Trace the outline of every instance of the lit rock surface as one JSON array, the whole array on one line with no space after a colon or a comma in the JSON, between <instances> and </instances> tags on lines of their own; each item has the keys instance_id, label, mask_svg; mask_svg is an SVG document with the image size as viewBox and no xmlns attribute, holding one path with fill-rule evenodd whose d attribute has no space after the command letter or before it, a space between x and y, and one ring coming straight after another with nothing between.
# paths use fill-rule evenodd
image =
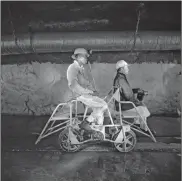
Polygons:
<instances>
[{"instance_id":1,"label":"lit rock surface","mask_svg":"<svg viewBox=\"0 0 182 181\"><path fill-rule=\"evenodd\" d=\"M73 96L67 85L66 72L68 64L64 64L42 63L34 62L31 64L27 64L19 65L15 64L11 65L2 65L1 74L2 113L15 114L27 114L42 115L51 114L55 107L58 103L67 101ZM151 112L157 114L166 113L176 113L177 108L179 108L179 104L180 96L179 98L180 86L180 64L172 64L142 63L140 64L132 64L130 67L129 81L133 87L138 87L149 91L149 95L146 97L145 102ZM116 73L115 70L115 64L94 63L92 66L92 73L96 83L96 87L101 95L106 95L111 89L114 77ZM87 66L85 76L91 80L91 75ZM79 112L83 112L83 106L79 108Z\"/></svg>"}]
</instances>

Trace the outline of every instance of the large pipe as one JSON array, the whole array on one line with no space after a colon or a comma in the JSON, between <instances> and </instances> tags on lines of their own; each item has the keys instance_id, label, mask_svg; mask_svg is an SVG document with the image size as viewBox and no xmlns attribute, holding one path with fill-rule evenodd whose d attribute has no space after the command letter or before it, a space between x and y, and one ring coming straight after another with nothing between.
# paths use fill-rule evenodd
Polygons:
<instances>
[{"instance_id":1,"label":"large pipe","mask_svg":"<svg viewBox=\"0 0 182 181\"><path fill-rule=\"evenodd\" d=\"M3 36L1 42L1 54L4 55L22 54L35 53L41 53L70 52L74 50L75 48L80 47L91 49L94 51L131 51L134 41L134 32L60 32L58 33L39 33L18 35L15 37L10 35L8 36ZM136 42L134 50L139 51L177 50L181 50L181 36L180 32L158 32L148 31L146 32L140 32L136 39Z\"/></svg>"}]
</instances>

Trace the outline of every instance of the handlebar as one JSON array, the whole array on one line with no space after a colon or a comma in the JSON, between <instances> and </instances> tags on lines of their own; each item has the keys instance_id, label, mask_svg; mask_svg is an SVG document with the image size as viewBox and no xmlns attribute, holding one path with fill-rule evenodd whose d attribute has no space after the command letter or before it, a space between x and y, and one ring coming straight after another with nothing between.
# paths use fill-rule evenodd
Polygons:
<instances>
[{"instance_id":1,"label":"handlebar","mask_svg":"<svg viewBox=\"0 0 182 181\"><path fill-rule=\"evenodd\" d=\"M139 101L143 101L144 96L148 95L148 91L142 90L140 89L137 94L137 98Z\"/></svg>"},{"instance_id":2,"label":"handlebar","mask_svg":"<svg viewBox=\"0 0 182 181\"><path fill-rule=\"evenodd\" d=\"M144 95L148 95L148 91L143 90L140 92L139 90L139 93L143 93Z\"/></svg>"},{"instance_id":3,"label":"handlebar","mask_svg":"<svg viewBox=\"0 0 182 181\"><path fill-rule=\"evenodd\" d=\"M144 94L148 94L148 91L144 90L139 88L140 89L132 89L135 90L135 92ZM138 91L136 91L136 90L137 90Z\"/></svg>"}]
</instances>

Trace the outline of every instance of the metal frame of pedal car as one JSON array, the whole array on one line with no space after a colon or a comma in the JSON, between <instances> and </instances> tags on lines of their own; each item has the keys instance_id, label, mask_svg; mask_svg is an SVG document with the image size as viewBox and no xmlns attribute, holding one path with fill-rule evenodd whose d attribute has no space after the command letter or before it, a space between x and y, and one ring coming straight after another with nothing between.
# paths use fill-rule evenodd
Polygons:
<instances>
[{"instance_id":1,"label":"metal frame of pedal car","mask_svg":"<svg viewBox=\"0 0 182 181\"><path fill-rule=\"evenodd\" d=\"M72 99L74 100L71 100L66 103L61 103L57 105L57 106L50 117L43 129L35 143L36 145L42 139L51 135L66 128L68 125L72 125L72 120L75 119L79 117L83 117L82 121L83 120L87 117L88 108L90 107L86 106L83 116L79 116L77 113L77 106L79 101L76 99ZM65 117L64 115L60 115L56 116L55 115L57 111L61 106L66 106L64 105L69 105L69 117ZM107 110L112 124L114 125L113 118L112 120L111 114L108 108ZM75 115L73 118L73 109L72 109L74 102L75 104ZM54 125L56 121L63 121L57 125L54 126ZM116 127L119 125L115 125ZM67 124L64 126L62 125ZM50 126L50 127L47 126L51 125ZM109 124L108 127L110 126ZM107 126L106 124L105 126ZM120 124L119 126L121 126Z\"/></svg>"},{"instance_id":2,"label":"metal frame of pedal car","mask_svg":"<svg viewBox=\"0 0 182 181\"><path fill-rule=\"evenodd\" d=\"M35 143L36 144L42 140L40 139L42 139L51 135L66 128L72 121L72 119L80 117L83 117L83 121L86 118L89 106L88 108L87 105L83 116L79 116L77 113L77 106L79 101L77 99L73 99L65 103L61 103L57 105L55 109L47 122L40 134ZM133 102L127 101L117 101L120 103L119 106L119 113L120 123L122 127L123 123L130 125L130 128L134 131L138 132L146 136L151 138L155 143L157 141L146 123L146 126L149 132L149 134L146 133L141 130L140 127L135 125L135 122L131 123L125 120L122 119L127 118L133 118L139 117L142 119L143 119L137 110L136 107ZM137 114L135 117L131 116L124 116L121 110L121 104L132 104L136 111L136 115ZM61 115L55 116L57 112L57 110L61 107L66 105L70 106L69 107L69 113L67 116ZM107 103L109 106L110 102L114 99L114 94L113 94ZM110 116L111 123L113 123L113 119L109 110L109 108L108 107L109 118ZM73 118L73 109L72 109L74 102L75 104L75 115ZM56 121L60 121L62 122L56 125L55 126ZM109 94L104 98L105 100ZM124 141L125 139L125 134L124 136ZM110 92L113 90L112 88Z\"/></svg>"}]
</instances>

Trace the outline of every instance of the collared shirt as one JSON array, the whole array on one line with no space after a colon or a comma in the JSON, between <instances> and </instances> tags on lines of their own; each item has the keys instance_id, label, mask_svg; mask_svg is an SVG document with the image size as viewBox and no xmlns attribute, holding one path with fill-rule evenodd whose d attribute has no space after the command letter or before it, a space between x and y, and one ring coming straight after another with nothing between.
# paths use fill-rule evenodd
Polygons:
<instances>
[{"instance_id":1,"label":"collared shirt","mask_svg":"<svg viewBox=\"0 0 182 181\"><path fill-rule=\"evenodd\" d=\"M67 71L67 75L68 85L71 90L75 93L80 95L92 93L93 92L81 86L79 82L78 77L80 74L83 78L84 77L83 75L84 71L84 67L79 65L79 64L75 59L74 63L73 63L68 67Z\"/></svg>"},{"instance_id":2,"label":"collared shirt","mask_svg":"<svg viewBox=\"0 0 182 181\"><path fill-rule=\"evenodd\" d=\"M68 67L67 71L67 75L68 85L70 86L72 84L73 80L79 81L78 80L78 74L83 74L84 68L84 67L79 65L79 64L75 59L74 63L73 63Z\"/></svg>"}]
</instances>

